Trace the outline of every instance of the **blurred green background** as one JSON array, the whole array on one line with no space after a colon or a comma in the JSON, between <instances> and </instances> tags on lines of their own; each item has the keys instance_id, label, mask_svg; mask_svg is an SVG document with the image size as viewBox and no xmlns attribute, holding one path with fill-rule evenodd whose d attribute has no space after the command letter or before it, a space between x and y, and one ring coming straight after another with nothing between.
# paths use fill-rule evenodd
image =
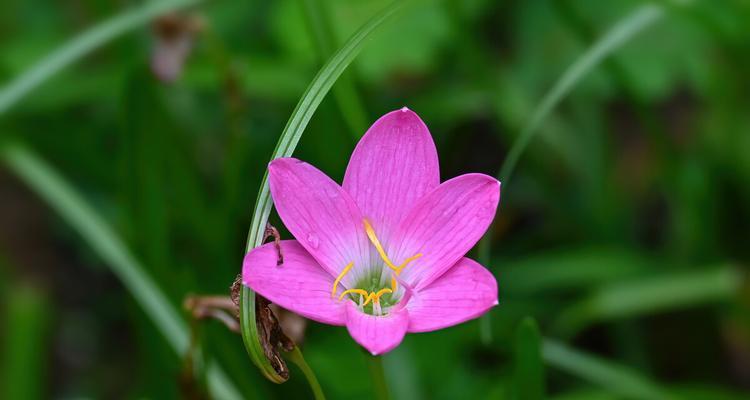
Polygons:
<instances>
[{"instance_id":1,"label":"blurred green background","mask_svg":"<svg viewBox=\"0 0 750 400\"><path fill-rule=\"evenodd\" d=\"M411 335L384 359L387 380L396 399L614 399L627 398L742 399L750 397L750 294L745 278L750 256L750 3L741 0L676 2L556 0L521 1L418 1L375 34L315 113L295 154L340 181L357 137L380 115L406 105L417 112L431 129L440 155L443 180L470 171L496 175L514 142L540 112L545 96L565 71L616 25L643 9L659 12L605 59L588 69L542 121L514 173L504 184L500 211L493 226L489 266L499 279L500 303L487 318L433 333ZM101 253L118 253L76 204L83 200L109 226L176 309L188 294L226 294L239 271L255 196L276 141L302 93L331 53L388 1L315 0L244 1L210 0L137 26L63 68L18 101L0 108L0 245L0 398L199 398L206 395L200 364L193 379L185 354L177 354L121 277L125 275ZM79 32L145 3L134 1L76 1L6 0L0 3L0 90ZM302 348L329 399L372 398L372 388L363 354L343 329L309 323ZM201 360L219 365L245 398L308 398L311 393L299 370L291 366L291 379L281 386L266 381L248 359L240 337L213 320L192 324ZM78 194L58 190L58 179Z\"/></svg>"}]
</instances>

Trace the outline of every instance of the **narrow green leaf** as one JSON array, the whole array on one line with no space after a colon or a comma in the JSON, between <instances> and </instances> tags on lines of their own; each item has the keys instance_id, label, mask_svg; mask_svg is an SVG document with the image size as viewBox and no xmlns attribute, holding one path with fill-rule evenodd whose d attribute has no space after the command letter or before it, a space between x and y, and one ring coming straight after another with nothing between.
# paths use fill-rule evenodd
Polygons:
<instances>
[{"instance_id":1,"label":"narrow green leaf","mask_svg":"<svg viewBox=\"0 0 750 400\"><path fill-rule=\"evenodd\" d=\"M366 42L376 30L393 17L408 2L396 0L379 13L373 17L351 36L347 42L327 61L309 85L298 103L280 137L271 159L291 156L312 115L338 78L360 51ZM257 333L255 310L255 295L252 290L243 285L241 293L240 313L241 329L244 343L251 358L265 376L274 382L283 382L284 378L278 375L264 355ZM269 191L267 171L266 171L257 197L246 245L246 253L262 243L266 226L272 207L272 202Z\"/></svg>"},{"instance_id":2,"label":"narrow green leaf","mask_svg":"<svg viewBox=\"0 0 750 400\"><path fill-rule=\"evenodd\" d=\"M536 322L531 318L527 317L520 323L515 335L514 356L513 398L527 400L540 400L545 398L545 383L544 368L541 353L541 337Z\"/></svg>"},{"instance_id":3,"label":"narrow green leaf","mask_svg":"<svg viewBox=\"0 0 750 400\"><path fill-rule=\"evenodd\" d=\"M203 0L164 0L160 1L146 1L140 6L131 10L120 13L96 25L74 37L60 47L50 53L13 80L5 85L0 92L0 115L4 113L30 92L53 75L97 48L117 37L146 23L157 16L198 3Z\"/></svg>"},{"instance_id":4,"label":"narrow green leaf","mask_svg":"<svg viewBox=\"0 0 750 400\"><path fill-rule=\"evenodd\" d=\"M9 144L0 150L0 156L7 164L12 171L45 201L69 224L73 227L121 281L136 301L162 334L167 342L178 355L182 355L187 351L189 342L187 327L178 312L117 235L106 222L64 178L31 151L17 144ZM229 399L242 398L218 365L209 365L207 373L209 380L209 387L217 398Z\"/></svg>"},{"instance_id":5,"label":"narrow green leaf","mask_svg":"<svg viewBox=\"0 0 750 400\"><path fill-rule=\"evenodd\" d=\"M637 279L603 286L585 299L573 305L561 314L555 325L555 330L565 336L572 336L592 323L599 321L631 317L730 299L737 294L741 284L742 278L736 269L730 265L698 271Z\"/></svg>"},{"instance_id":6,"label":"narrow green leaf","mask_svg":"<svg viewBox=\"0 0 750 400\"><path fill-rule=\"evenodd\" d=\"M556 290L579 290L599 286L607 283L634 277L652 267L652 263L645 257L632 251L618 248L594 247L583 247L574 249L537 253L525 258L495 261L494 265L503 265L503 279L506 283L504 288L507 292L516 294L529 295Z\"/></svg>"},{"instance_id":7,"label":"narrow green leaf","mask_svg":"<svg viewBox=\"0 0 750 400\"><path fill-rule=\"evenodd\" d=\"M568 68L544 97L512 146L498 173L498 179L502 181L505 188L520 157L543 122L562 99L574 88L577 83L596 67L608 56L636 35L655 23L664 15L663 7L653 4L647 4L640 7L617 23L585 52ZM492 229L490 228L481 240L478 246L479 252L479 261L484 265L489 265L492 239ZM484 328L482 337L486 344L487 338L491 338L491 331L485 319L490 318L489 313L484 316L480 322Z\"/></svg>"},{"instance_id":8,"label":"narrow green leaf","mask_svg":"<svg viewBox=\"0 0 750 400\"><path fill-rule=\"evenodd\" d=\"M498 178L506 185L511 176L520 157L543 122L566 95L574 88L577 83L596 67L608 56L636 35L652 25L664 15L663 7L653 4L647 4L640 7L617 23L605 34L582 54L562 75L551 89L545 95L539 105L534 111L511 148L498 173ZM480 246L480 257L483 262L489 262L489 245L491 241L490 230L484 237Z\"/></svg>"},{"instance_id":9,"label":"narrow green leaf","mask_svg":"<svg viewBox=\"0 0 750 400\"><path fill-rule=\"evenodd\" d=\"M652 382L647 378L628 368L569 347L562 343L549 339L544 339L542 349L542 356L546 363L551 366L583 379L591 383L605 388L610 392L630 399L655 400L667 400L675 398L663 388Z\"/></svg>"},{"instance_id":10,"label":"narrow green leaf","mask_svg":"<svg viewBox=\"0 0 750 400\"><path fill-rule=\"evenodd\" d=\"M543 122L566 95L585 77L607 57L636 35L652 25L664 15L663 7L655 4L647 4L638 8L632 13L617 23L600 39L596 42L568 68L544 97L514 143L497 176L507 184L520 157Z\"/></svg>"}]
</instances>

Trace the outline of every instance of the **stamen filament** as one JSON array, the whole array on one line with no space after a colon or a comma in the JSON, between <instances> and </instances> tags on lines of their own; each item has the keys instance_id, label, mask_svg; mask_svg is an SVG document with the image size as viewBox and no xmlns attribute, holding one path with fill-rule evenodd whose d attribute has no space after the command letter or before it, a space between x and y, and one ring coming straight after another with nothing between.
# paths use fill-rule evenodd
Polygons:
<instances>
[{"instance_id":1,"label":"stamen filament","mask_svg":"<svg viewBox=\"0 0 750 400\"><path fill-rule=\"evenodd\" d=\"M337 287L340 282L346 274L350 271L354 264L354 262L350 262L350 263L345 266L345 267L335 280L333 286L333 288L331 294L331 298L335 297L335 294L337 290Z\"/></svg>"}]
</instances>

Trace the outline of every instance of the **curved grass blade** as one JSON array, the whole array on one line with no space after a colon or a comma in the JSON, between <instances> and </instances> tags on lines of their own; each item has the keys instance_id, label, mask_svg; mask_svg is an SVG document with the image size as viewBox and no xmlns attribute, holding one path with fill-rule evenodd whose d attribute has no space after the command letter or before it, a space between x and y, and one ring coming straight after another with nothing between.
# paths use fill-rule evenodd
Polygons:
<instances>
[{"instance_id":1,"label":"curved grass blade","mask_svg":"<svg viewBox=\"0 0 750 400\"><path fill-rule=\"evenodd\" d=\"M554 340L544 339L542 346L542 355L545 362L551 366L562 370L606 389L610 392L628 398L647 400L668 400L675 399L667 391L631 369L574 349Z\"/></svg>"},{"instance_id":2,"label":"curved grass blade","mask_svg":"<svg viewBox=\"0 0 750 400\"><path fill-rule=\"evenodd\" d=\"M652 4L647 4L640 7L617 23L585 52L568 68L544 97L514 143L502 165L497 176L506 189L509 180L520 157L543 122L562 99L574 88L577 83L596 67L607 57L636 35L652 25L664 16L664 10L660 5ZM484 265L489 265L492 228L490 228L479 243L479 261ZM489 321L490 313L480 318L481 335L483 343L488 343L491 339L491 325Z\"/></svg>"},{"instance_id":3,"label":"curved grass blade","mask_svg":"<svg viewBox=\"0 0 750 400\"><path fill-rule=\"evenodd\" d=\"M673 310L700 304L712 303L730 299L737 294L742 284L742 277L734 266L722 266L722 267L663 276L643 278L603 286L585 299L571 306L561 314L552 328L563 337L571 337L595 322L638 316L668 310Z\"/></svg>"},{"instance_id":4,"label":"curved grass blade","mask_svg":"<svg viewBox=\"0 0 750 400\"><path fill-rule=\"evenodd\" d=\"M146 23L155 17L165 13L190 6L203 0L164 0L160 1L146 1L142 6L121 13L96 25L76 36L62 46L50 53L6 85L0 91L0 115L4 113L30 92L56 73L92 51L110 41L116 37Z\"/></svg>"},{"instance_id":5,"label":"curved grass blade","mask_svg":"<svg viewBox=\"0 0 750 400\"><path fill-rule=\"evenodd\" d=\"M189 342L188 329L178 312L136 259L123 242L110 227L69 183L34 153L19 144L9 144L0 149L0 157L9 166L11 170L57 212L88 244L122 282L145 313L159 330L167 342L178 355L183 355L188 349ZM209 387L216 398L229 399L238 399L243 398L217 365L209 365L207 371Z\"/></svg>"},{"instance_id":6,"label":"curved grass blade","mask_svg":"<svg viewBox=\"0 0 750 400\"><path fill-rule=\"evenodd\" d=\"M373 17L354 33L348 40L325 64L311 82L302 96L286 125L273 152L271 159L291 156L312 115L338 78L361 50L366 42L377 29L392 18L409 2L396 0L391 3L384 9ZM283 382L285 379L279 375L265 357L257 333L255 309L255 292L243 285L241 291L240 314L241 330L246 349L252 360L265 376L274 382ZM246 252L260 245L264 237L265 230L272 206L269 190L267 172L266 170L256 201L246 244Z\"/></svg>"},{"instance_id":7,"label":"curved grass blade","mask_svg":"<svg viewBox=\"0 0 750 400\"><path fill-rule=\"evenodd\" d=\"M532 114L531 118L514 143L498 174L498 179L502 179L505 185L511 176L520 157L543 122L566 95L574 88L576 84L596 67L607 57L636 35L652 25L664 15L664 11L661 6L654 4L648 4L638 8L632 13L617 23L599 40L595 43L574 63L568 68L544 97L539 105Z\"/></svg>"}]
</instances>

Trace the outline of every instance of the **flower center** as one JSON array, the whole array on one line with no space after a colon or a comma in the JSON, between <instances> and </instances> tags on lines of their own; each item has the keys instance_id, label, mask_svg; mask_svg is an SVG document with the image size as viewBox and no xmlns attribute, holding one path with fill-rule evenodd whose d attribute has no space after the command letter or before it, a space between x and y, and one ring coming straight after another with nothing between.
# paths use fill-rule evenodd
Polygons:
<instances>
[{"instance_id":1,"label":"flower center","mask_svg":"<svg viewBox=\"0 0 750 400\"><path fill-rule=\"evenodd\" d=\"M393 263L387 255L368 219L363 220L366 233L370 241L376 249L385 265L392 271L391 282L390 287L384 287L376 290L381 284L381 279L374 276L358 283L356 288L344 290L337 299L342 300L345 296L349 295L351 300L357 302L355 295L359 295L358 300L358 305L363 311L373 315L384 315L383 307L388 308L396 303L394 296L398 288L398 283L396 278L409 263L421 257L421 253L415 255L407 258L404 262L397 266ZM335 280L332 288L331 297L335 297L339 283L354 266L354 262L349 262ZM383 298L383 304L381 304L381 297L387 294L391 295L387 299Z\"/></svg>"}]
</instances>

